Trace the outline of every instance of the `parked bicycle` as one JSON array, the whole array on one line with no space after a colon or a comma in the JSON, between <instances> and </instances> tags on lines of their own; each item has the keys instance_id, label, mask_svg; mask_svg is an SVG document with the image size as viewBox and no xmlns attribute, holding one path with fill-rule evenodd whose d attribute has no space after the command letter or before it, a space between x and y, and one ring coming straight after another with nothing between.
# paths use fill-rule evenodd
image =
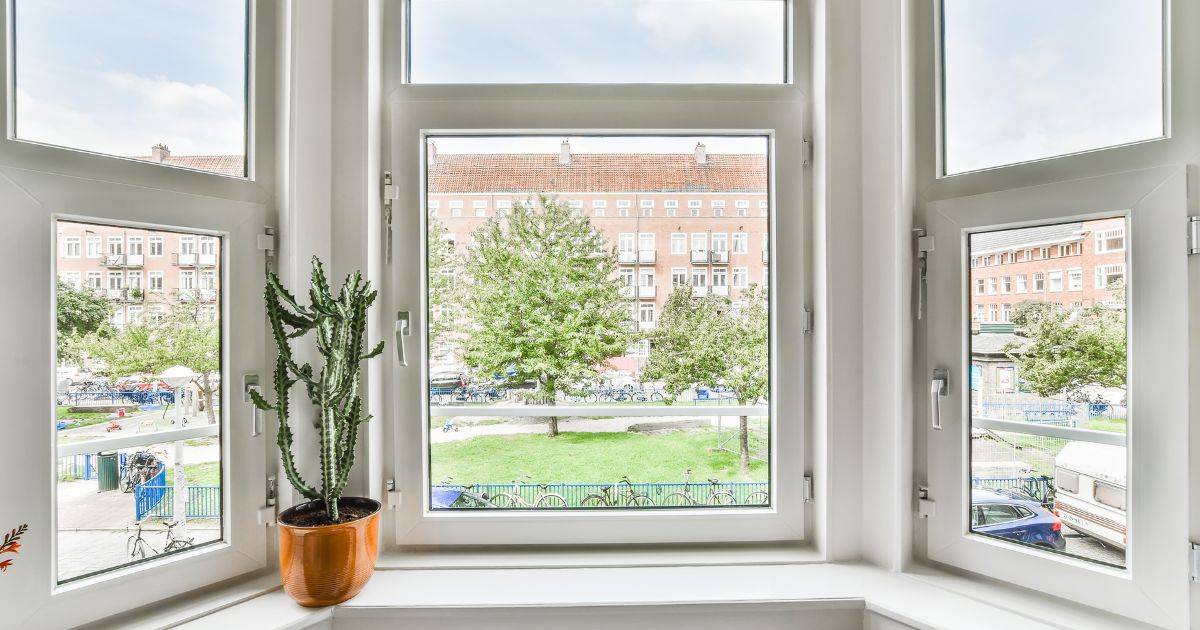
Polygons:
<instances>
[{"instance_id":1,"label":"parked bicycle","mask_svg":"<svg viewBox=\"0 0 1200 630\"><path fill-rule=\"evenodd\" d=\"M617 484L604 487L600 492L587 495L580 504L583 507L654 507L653 501L646 495L636 491L627 476L623 476ZM625 486L619 491L616 486Z\"/></svg>"},{"instance_id":2,"label":"parked bicycle","mask_svg":"<svg viewBox=\"0 0 1200 630\"><path fill-rule=\"evenodd\" d=\"M127 551L130 557L144 559L147 555L148 550L152 556L158 555L158 551L147 542L143 535L143 521L136 522L136 533L128 538L127 545Z\"/></svg>"},{"instance_id":3,"label":"parked bicycle","mask_svg":"<svg viewBox=\"0 0 1200 630\"><path fill-rule=\"evenodd\" d=\"M521 493L521 489L524 484L519 480L513 480L512 491L495 495L492 499L492 504L499 508L532 508L544 509L563 508L567 507L567 500L561 495L549 492L548 484L537 484L538 491L536 496L532 502L526 501ZM530 479L529 474L521 477L526 480Z\"/></svg>"},{"instance_id":4,"label":"parked bicycle","mask_svg":"<svg viewBox=\"0 0 1200 630\"><path fill-rule=\"evenodd\" d=\"M166 524L166 544L163 550L164 553L185 549L194 545L194 537L189 537L185 538L177 534L176 529L183 525L178 521L173 521Z\"/></svg>"},{"instance_id":5,"label":"parked bicycle","mask_svg":"<svg viewBox=\"0 0 1200 630\"><path fill-rule=\"evenodd\" d=\"M145 450L134 453L127 461L125 473L120 480L121 490L126 493L132 492L135 486L150 480L162 469L163 464L150 452Z\"/></svg>"},{"instance_id":6,"label":"parked bicycle","mask_svg":"<svg viewBox=\"0 0 1200 630\"><path fill-rule=\"evenodd\" d=\"M691 482L692 470L688 468L684 474L684 485L682 490L671 493L663 499L662 505L673 507L700 505L701 501L693 495ZM711 487L710 492L704 503L708 505L731 505L737 502L732 492L720 486L720 481L710 477L708 481Z\"/></svg>"},{"instance_id":7,"label":"parked bicycle","mask_svg":"<svg viewBox=\"0 0 1200 630\"><path fill-rule=\"evenodd\" d=\"M431 504L435 509L458 508L494 508L487 493L474 493L474 485L453 485L453 477L446 477L431 493Z\"/></svg>"}]
</instances>

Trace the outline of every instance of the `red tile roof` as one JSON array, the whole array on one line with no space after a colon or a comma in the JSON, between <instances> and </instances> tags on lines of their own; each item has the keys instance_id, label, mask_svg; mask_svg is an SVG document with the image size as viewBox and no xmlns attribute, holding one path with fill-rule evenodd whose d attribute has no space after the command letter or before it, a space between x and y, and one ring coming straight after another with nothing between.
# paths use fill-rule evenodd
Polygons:
<instances>
[{"instance_id":1,"label":"red tile roof","mask_svg":"<svg viewBox=\"0 0 1200 630\"><path fill-rule=\"evenodd\" d=\"M244 157L240 155L171 155L164 158L162 163L173 166L221 174L230 176L245 177L244 162ZM135 156L134 159L153 162L157 162L157 159L151 156Z\"/></svg>"},{"instance_id":2,"label":"red tile roof","mask_svg":"<svg viewBox=\"0 0 1200 630\"><path fill-rule=\"evenodd\" d=\"M750 154L709 154L705 165L698 164L692 154L572 154L570 166L559 165L559 154L439 154L428 170L428 185L430 193L545 192L612 192L627 191L650 192L766 192L767 181L765 156Z\"/></svg>"}]
</instances>

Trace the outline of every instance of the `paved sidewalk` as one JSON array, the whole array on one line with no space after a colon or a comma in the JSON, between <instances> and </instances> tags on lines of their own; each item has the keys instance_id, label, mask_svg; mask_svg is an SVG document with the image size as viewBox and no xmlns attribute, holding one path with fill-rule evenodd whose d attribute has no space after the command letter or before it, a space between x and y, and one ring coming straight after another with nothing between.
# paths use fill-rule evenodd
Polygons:
<instances>
[{"instance_id":1,"label":"paved sidewalk","mask_svg":"<svg viewBox=\"0 0 1200 630\"><path fill-rule=\"evenodd\" d=\"M472 418L488 418L483 414L479 416L449 417L443 419L456 421L458 427L458 431L443 431L442 425L431 426L430 443L441 443L459 441L487 435L532 434L546 433L548 420L542 417L507 418L503 423L474 425L470 424ZM708 426L716 426L716 418L712 416L648 416L618 417L602 419L587 417L564 416L559 419L559 431L564 432L626 432L631 425L655 422L694 422L698 420L706 422ZM736 427L736 418L731 417L732 426Z\"/></svg>"}]
</instances>

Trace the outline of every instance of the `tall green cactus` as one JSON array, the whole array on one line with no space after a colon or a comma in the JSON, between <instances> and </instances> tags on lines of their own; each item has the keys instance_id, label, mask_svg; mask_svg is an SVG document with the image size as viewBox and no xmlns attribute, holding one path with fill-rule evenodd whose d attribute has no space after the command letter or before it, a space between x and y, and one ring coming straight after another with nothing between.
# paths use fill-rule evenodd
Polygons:
<instances>
[{"instance_id":1,"label":"tall green cactus","mask_svg":"<svg viewBox=\"0 0 1200 630\"><path fill-rule=\"evenodd\" d=\"M323 500L331 522L339 520L337 503L347 483L353 464L358 425L369 420L359 395L361 361L379 355L384 348L382 340L370 353L363 354L367 312L378 295L358 271L347 277L336 297L332 293L320 260L313 256L309 307L301 306L273 273L269 275L265 293L267 312L278 353L274 374L275 405L256 392L251 392L253 403L263 411L276 411L279 419L278 442L285 475L301 495L310 500ZM320 452L321 484L319 490L306 482L297 471L292 450L293 435L289 425L290 414L288 391L298 382L303 383L309 399L320 411ZM315 330L317 347L325 364L316 373L310 363L298 364L293 357L290 340L302 337Z\"/></svg>"}]
</instances>

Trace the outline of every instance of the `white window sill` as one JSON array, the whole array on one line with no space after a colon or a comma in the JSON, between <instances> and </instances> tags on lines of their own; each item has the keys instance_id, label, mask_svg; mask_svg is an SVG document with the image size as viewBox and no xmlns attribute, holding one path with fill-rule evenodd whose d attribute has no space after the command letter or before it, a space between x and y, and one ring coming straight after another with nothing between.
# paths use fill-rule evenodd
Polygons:
<instances>
[{"instance_id":1,"label":"white window sill","mask_svg":"<svg viewBox=\"0 0 1200 630\"><path fill-rule=\"evenodd\" d=\"M892 573L870 565L806 562L806 548L775 549L794 558L786 563L748 561L768 551L763 547L744 550L636 550L623 552L555 551L418 552L401 559L403 552L390 552L381 559L381 567L361 594L347 603L333 608L307 609L294 604L278 587L278 577L272 574L158 607L155 612L123 617L122 623L141 628L179 627L190 628L304 628L333 619L402 619L410 615L441 611L442 616L506 610L506 615L586 608L692 606L743 606L756 611L783 607L790 611L866 610L918 629L1086 628L1090 630L1125 630L1141 626L1129 620L1018 588L920 566L906 573ZM537 560L556 562L557 568L536 565ZM692 562L679 562L682 553L690 554Z\"/></svg>"}]
</instances>

